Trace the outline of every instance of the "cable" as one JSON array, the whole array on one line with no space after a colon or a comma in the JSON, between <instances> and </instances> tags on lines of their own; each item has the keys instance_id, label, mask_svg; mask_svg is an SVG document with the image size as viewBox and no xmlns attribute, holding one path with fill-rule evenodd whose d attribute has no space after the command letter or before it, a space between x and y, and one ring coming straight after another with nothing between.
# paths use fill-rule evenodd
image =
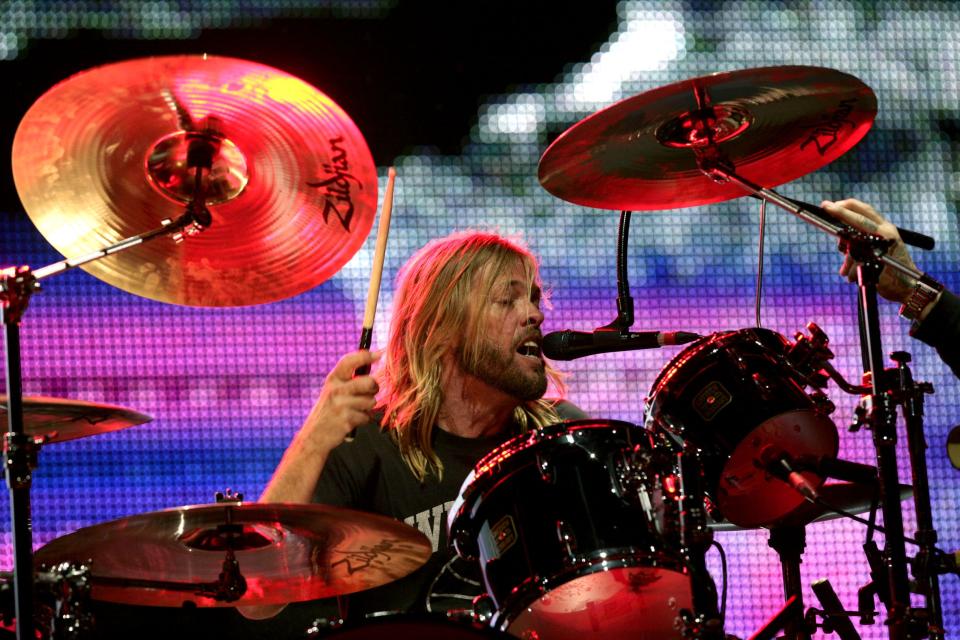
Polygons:
<instances>
[{"instance_id":1,"label":"cable","mask_svg":"<svg viewBox=\"0 0 960 640\"><path fill-rule=\"evenodd\" d=\"M831 512L850 519L867 526L868 528L868 541L872 535L872 531L877 531L886 535L886 531L884 527L875 524L874 518L875 508L871 510L871 520L862 518L854 514L832 506L820 499L816 497L815 504ZM903 536L905 542L919 546L919 542L912 538ZM946 553L941 550L937 549L940 553Z\"/></svg>"},{"instance_id":2,"label":"cable","mask_svg":"<svg viewBox=\"0 0 960 640\"><path fill-rule=\"evenodd\" d=\"M762 328L761 319L761 309L762 287L764 261L765 231L765 227L766 217L765 213L767 201L761 198L760 205L759 231L758 252L758 261L756 285L755 306L755 321L758 328Z\"/></svg>"},{"instance_id":3,"label":"cable","mask_svg":"<svg viewBox=\"0 0 960 640\"><path fill-rule=\"evenodd\" d=\"M726 554L722 546L718 541L714 540L710 545L716 548L720 557L721 565L722 583L721 596L720 617L721 623L725 624L725 617L727 600L728 578L728 571Z\"/></svg>"}]
</instances>

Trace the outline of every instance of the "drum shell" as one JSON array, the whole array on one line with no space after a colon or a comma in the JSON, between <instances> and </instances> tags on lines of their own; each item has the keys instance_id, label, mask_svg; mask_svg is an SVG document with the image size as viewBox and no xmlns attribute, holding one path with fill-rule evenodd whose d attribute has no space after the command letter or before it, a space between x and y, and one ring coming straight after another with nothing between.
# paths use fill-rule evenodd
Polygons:
<instances>
[{"instance_id":1,"label":"drum shell","mask_svg":"<svg viewBox=\"0 0 960 640\"><path fill-rule=\"evenodd\" d=\"M689 444L699 450L707 495L725 517L742 526L758 526L771 524L803 503L803 497L761 467L774 462L780 453L836 456L839 445L836 427L825 412L805 391L800 376L792 370L784 356L790 344L780 334L766 329L754 328L714 334L695 343L676 356L661 372L654 384L647 402L647 428L663 434L679 448ZM736 498L734 475L743 487L766 487L766 493L750 496L746 490ZM811 483L819 486L824 480L814 474L804 473ZM776 494L780 506L766 505ZM770 511L757 510L758 500Z\"/></svg>"},{"instance_id":2,"label":"drum shell","mask_svg":"<svg viewBox=\"0 0 960 640\"><path fill-rule=\"evenodd\" d=\"M662 502L659 495L659 474L650 434L637 425L614 421L571 421L512 439L483 459L467 479L450 516L450 538L462 556L479 560L487 590L498 612L494 623L505 630L517 615L541 596L560 586L593 573L640 566L645 579L659 580L661 570L677 574L687 574L676 542L668 543L663 534L674 501ZM675 600L686 603L690 594L683 594Z\"/></svg>"}]
</instances>

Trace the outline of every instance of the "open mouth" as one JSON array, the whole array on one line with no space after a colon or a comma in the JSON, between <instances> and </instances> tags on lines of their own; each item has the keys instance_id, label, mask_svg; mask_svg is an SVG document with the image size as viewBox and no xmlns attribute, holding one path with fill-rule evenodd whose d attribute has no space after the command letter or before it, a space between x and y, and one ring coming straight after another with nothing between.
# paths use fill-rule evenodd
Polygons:
<instances>
[{"instance_id":1,"label":"open mouth","mask_svg":"<svg viewBox=\"0 0 960 640\"><path fill-rule=\"evenodd\" d=\"M541 349L539 344L534 340L527 340L517 348L517 352L524 356L540 359L541 355Z\"/></svg>"}]
</instances>

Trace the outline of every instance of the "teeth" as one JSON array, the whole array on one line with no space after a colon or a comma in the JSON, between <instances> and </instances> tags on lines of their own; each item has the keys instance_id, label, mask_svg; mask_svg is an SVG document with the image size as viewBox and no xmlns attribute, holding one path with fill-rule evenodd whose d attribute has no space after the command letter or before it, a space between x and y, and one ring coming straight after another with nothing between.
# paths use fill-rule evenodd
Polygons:
<instances>
[{"instance_id":1,"label":"teeth","mask_svg":"<svg viewBox=\"0 0 960 640\"><path fill-rule=\"evenodd\" d=\"M534 357L539 357L540 353L540 347L536 341L531 340L525 342L518 348L518 352L525 356Z\"/></svg>"}]
</instances>

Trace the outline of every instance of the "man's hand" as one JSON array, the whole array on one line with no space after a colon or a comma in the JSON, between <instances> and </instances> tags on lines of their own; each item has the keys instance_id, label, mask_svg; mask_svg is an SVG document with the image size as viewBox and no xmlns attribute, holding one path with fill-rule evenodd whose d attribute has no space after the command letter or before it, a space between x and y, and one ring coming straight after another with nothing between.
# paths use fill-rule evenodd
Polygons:
<instances>
[{"instance_id":1,"label":"man's hand","mask_svg":"<svg viewBox=\"0 0 960 640\"><path fill-rule=\"evenodd\" d=\"M900 262L915 269L915 265L898 233L897 228L869 205L856 199L848 199L836 202L824 201L820 206L837 220L865 233L894 241L887 254ZM909 299L916 285L916 280L890 267L885 267L882 272L876 289L882 297L895 302L904 303ZM848 253L838 273L852 282L857 278L857 262Z\"/></svg>"},{"instance_id":2,"label":"man's hand","mask_svg":"<svg viewBox=\"0 0 960 640\"><path fill-rule=\"evenodd\" d=\"M375 405L378 387L372 376L368 375L354 377L354 371L364 365L371 365L380 358L381 352L373 352L361 350L344 355L327 377L318 399L305 420L302 430L323 452L328 452L337 446L356 428L369 422L371 418L371 411Z\"/></svg>"},{"instance_id":3,"label":"man's hand","mask_svg":"<svg viewBox=\"0 0 960 640\"><path fill-rule=\"evenodd\" d=\"M317 482L322 472L329 453L345 439L353 429L368 422L378 388L373 378L369 375L354 377L355 370L360 366L376 362L382 353L362 350L344 355L328 376L318 399L304 423L285 452L276 471L260 498L260 502L299 503L310 502Z\"/></svg>"}]
</instances>

